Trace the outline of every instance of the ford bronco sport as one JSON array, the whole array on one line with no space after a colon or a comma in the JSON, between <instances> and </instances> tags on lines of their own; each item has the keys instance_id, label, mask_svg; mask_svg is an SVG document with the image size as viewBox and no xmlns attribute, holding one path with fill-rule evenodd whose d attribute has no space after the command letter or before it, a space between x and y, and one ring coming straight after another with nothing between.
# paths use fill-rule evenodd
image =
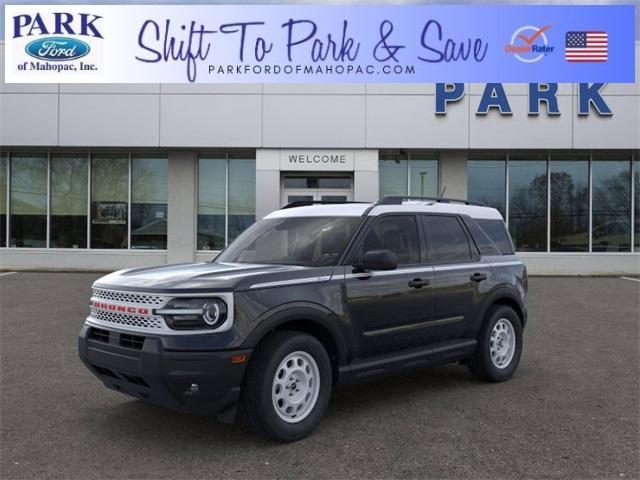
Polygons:
<instances>
[{"instance_id":1,"label":"ford bronco sport","mask_svg":"<svg viewBox=\"0 0 640 480\"><path fill-rule=\"evenodd\" d=\"M210 262L122 270L100 278L93 285L89 315L79 335L79 357L107 387L149 402L196 414L217 415L222 421L233 421L238 410L254 432L282 441L294 441L311 433L327 409L333 385L417 367L460 362L481 379L497 383L512 377L522 353L522 332L528 318L525 303L527 280L526 268L517 256L499 211L494 209L457 200L388 197L374 204L356 203L326 205L292 204L259 220Z\"/></svg>"}]
</instances>

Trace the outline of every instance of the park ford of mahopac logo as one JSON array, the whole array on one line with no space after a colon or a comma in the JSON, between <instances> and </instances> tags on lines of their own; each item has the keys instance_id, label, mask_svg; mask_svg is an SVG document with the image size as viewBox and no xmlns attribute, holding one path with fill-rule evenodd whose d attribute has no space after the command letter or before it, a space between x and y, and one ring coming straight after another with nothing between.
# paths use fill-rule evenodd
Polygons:
<instances>
[{"instance_id":1,"label":"park ford of mahopac logo","mask_svg":"<svg viewBox=\"0 0 640 480\"><path fill-rule=\"evenodd\" d=\"M39 61L25 61L18 64L18 70L25 71L98 71L97 65L88 61L73 62L88 56L92 49L89 42L95 39L104 39L98 27L101 16L84 13L75 13L58 12L50 14L18 15L13 17L13 39L23 38L29 42L24 47L25 54ZM84 37L87 41L81 40L76 37Z\"/></svg>"}]
</instances>

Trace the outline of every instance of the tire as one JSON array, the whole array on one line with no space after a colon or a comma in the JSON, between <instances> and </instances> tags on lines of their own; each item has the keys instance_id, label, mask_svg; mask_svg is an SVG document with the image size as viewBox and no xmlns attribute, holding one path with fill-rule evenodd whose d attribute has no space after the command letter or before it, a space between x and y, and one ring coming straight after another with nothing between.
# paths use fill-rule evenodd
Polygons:
<instances>
[{"instance_id":1,"label":"tire","mask_svg":"<svg viewBox=\"0 0 640 480\"><path fill-rule=\"evenodd\" d=\"M477 339L478 343L477 349L468 366L470 371L480 379L490 382L503 382L512 377L519 363L522 352L522 327L520 319L516 312L511 307L500 305L494 305L488 311Z\"/></svg>"},{"instance_id":2,"label":"tire","mask_svg":"<svg viewBox=\"0 0 640 480\"><path fill-rule=\"evenodd\" d=\"M251 358L243 383L241 398L241 411L245 421L254 432L261 436L284 442L291 442L304 438L314 430L324 415L329 402L332 386L332 367L327 352L319 340L308 334L292 331L277 331L270 335L257 346Z\"/></svg>"}]
</instances>

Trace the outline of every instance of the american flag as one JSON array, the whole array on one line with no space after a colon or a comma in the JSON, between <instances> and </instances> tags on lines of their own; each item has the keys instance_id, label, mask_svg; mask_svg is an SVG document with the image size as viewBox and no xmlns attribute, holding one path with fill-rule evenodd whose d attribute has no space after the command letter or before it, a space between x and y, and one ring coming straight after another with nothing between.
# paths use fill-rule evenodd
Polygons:
<instances>
[{"instance_id":1,"label":"american flag","mask_svg":"<svg viewBox=\"0 0 640 480\"><path fill-rule=\"evenodd\" d=\"M582 31L578 32L567 32L566 37L565 59L569 62L602 62L607 61L608 55L608 33L601 31Z\"/></svg>"}]
</instances>

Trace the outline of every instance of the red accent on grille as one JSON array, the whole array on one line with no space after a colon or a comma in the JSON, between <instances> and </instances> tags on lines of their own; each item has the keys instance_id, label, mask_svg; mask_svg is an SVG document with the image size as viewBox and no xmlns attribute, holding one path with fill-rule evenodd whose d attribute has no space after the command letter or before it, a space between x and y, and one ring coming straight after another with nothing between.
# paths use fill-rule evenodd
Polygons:
<instances>
[{"instance_id":1,"label":"red accent on grille","mask_svg":"<svg viewBox=\"0 0 640 480\"><path fill-rule=\"evenodd\" d=\"M147 308L112 304L104 302L90 300L90 306L98 309L112 311L124 312L132 314L149 315L149 309Z\"/></svg>"}]
</instances>

